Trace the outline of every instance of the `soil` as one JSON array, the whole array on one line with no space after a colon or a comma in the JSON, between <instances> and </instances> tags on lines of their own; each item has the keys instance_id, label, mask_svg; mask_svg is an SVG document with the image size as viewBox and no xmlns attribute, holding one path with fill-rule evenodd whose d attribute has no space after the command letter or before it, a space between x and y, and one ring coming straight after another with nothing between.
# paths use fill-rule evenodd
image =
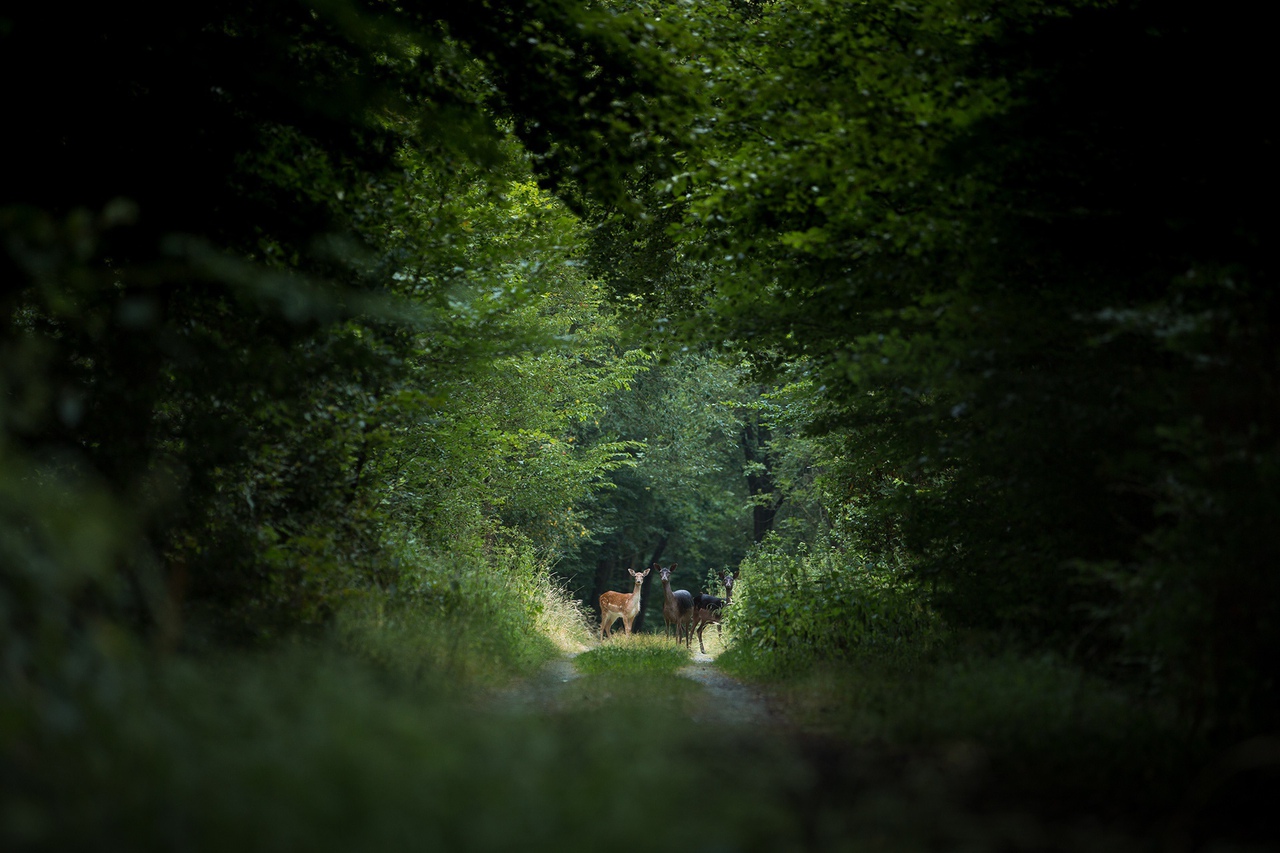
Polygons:
<instances>
[{"instance_id":1,"label":"soil","mask_svg":"<svg viewBox=\"0 0 1280 853\"><path fill-rule=\"evenodd\" d=\"M694 722L761 727L781 727L785 725L783 718L771 708L764 695L758 690L722 672L714 666L714 657L695 651L692 663L678 671L678 674L701 685L704 689L705 701L699 704L693 715Z\"/></svg>"}]
</instances>

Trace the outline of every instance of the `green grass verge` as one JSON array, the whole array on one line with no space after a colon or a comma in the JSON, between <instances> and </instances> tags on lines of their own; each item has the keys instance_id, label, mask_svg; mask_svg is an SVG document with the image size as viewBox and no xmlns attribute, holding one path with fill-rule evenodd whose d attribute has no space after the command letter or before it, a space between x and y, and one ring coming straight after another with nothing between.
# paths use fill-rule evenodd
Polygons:
<instances>
[{"instance_id":1,"label":"green grass verge","mask_svg":"<svg viewBox=\"0 0 1280 853\"><path fill-rule=\"evenodd\" d=\"M871 653L836 664L816 665L786 676L732 649L718 660L729 673L763 682L793 721L805 729L829 732L854 743L946 750L960 744L982 756L1008 788L1048 799L1061 798L1106 810L1160 809L1176 798L1202 754L1174 729L1159 710L1058 659L1007 654L920 654L908 648Z\"/></svg>"},{"instance_id":2,"label":"green grass verge","mask_svg":"<svg viewBox=\"0 0 1280 853\"><path fill-rule=\"evenodd\" d=\"M577 656L574 660L576 668L584 674L592 675L607 674L653 675L672 674L690 661L687 650L670 639L657 635L634 634L617 636Z\"/></svg>"},{"instance_id":3,"label":"green grass verge","mask_svg":"<svg viewBox=\"0 0 1280 853\"><path fill-rule=\"evenodd\" d=\"M601 826L637 826L637 838L655 837L660 825L645 823L658 801L704 802L724 820L715 837L728 849L747 849L758 834L781 849L802 831L799 817L787 807L786 786L803 779L784 754L750 753L710 740L671 704L692 695L698 687L674 676L609 674L574 680L584 700L560 715L510 713L442 687L439 678L400 678L387 668L327 647L299 646L267 654L119 669L110 690L35 718L0 700L0 847L9 851L118 850L271 851L566 850L599 849ZM718 782L730 765L736 769L732 791ZM690 762L701 751L709 753L697 768Z\"/></svg>"}]
</instances>

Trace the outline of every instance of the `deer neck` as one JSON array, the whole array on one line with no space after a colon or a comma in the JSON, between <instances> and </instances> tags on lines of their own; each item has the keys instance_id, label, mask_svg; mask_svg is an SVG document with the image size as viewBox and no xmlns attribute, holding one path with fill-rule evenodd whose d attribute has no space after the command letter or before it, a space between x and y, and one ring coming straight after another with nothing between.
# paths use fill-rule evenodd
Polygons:
<instances>
[{"instance_id":1,"label":"deer neck","mask_svg":"<svg viewBox=\"0 0 1280 853\"><path fill-rule=\"evenodd\" d=\"M625 607L625 613L632 614L638 612L640 603L640 592L642 583L641 579L637 578L633 591Z\"/></svg>"}]
</instances>

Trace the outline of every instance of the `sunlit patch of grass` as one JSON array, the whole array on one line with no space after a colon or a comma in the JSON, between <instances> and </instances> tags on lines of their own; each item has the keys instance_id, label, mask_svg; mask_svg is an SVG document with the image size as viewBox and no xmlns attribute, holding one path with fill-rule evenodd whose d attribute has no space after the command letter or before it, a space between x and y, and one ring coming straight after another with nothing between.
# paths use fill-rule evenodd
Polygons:
<instances>
[{"instance_id":1,"label":"sunlit patch of grass","mask_svg":"<svg viewBox=\"0 0 1280 853\"><path fill-rule=\"evenodd\" d=\"M702 647L705 647L705 654L713 659L717 659L732 647L732 634L728 629L717 630L717 625L711 624L704 629L702 637ZM695 632L691 641L690 648L695 654L700 651L699 640Z\"/></svg>"},{"instance_id":2,"label":"sunlit patch of grass","mask_svg":"<svg viewBox=\"0 0 1280 853\"><path fill-rule=\"evenodd\" d=\"M539 606L536 622L536 631L550 640L558 650L564 653L578 653L586 650L591 642L593 632L588 623L589 615L586 607L553 581L549 575L543 574L537 578L536 598Z\"/></svg>"},{"instance_id":3,"label":"sunlit patch of grass","mask_svg":"<svg viewBox=\"0 0 1280 853\"><path fill-rule=\"evenodd\" d=\"M427 610L404 606L380 606L375 603L360 607L352 607L340 614L337 630L345 647L400 679L414 679L448 685L456 689L503 684L513 676L528 675L561 652L550 638L502 612L483 614L487 619L465 611Z\"/></svg>"},{"instance_id":4,"label":"sunlit patch of grass","mask_svg":"<svg viewBox=\"0 0 1280 853\"><path fill-rule=\"evenodd\" d=\"M372 590L353 597L337 615L335 630L345 648L401 678L440 679L460 689L499 686L514 677L530 676L551 658L584 650L592 640L586 610L529 553L503 550L487 563L425 552L413 552L406 557L399 593Z\"/></svg>"},{"instance_id":5,"label":"sunlit patch of grass","mask_svg":"<svg viewBox=\"0 0 1280 853\"><path fill-rule=\"evenodd\" d=\"M676 644L673 640L656 634L646 634L616 635L610 639L575 657L575 667L584 674L670 674L690 661L685 646Z\"/></svg>"}]
</instances>

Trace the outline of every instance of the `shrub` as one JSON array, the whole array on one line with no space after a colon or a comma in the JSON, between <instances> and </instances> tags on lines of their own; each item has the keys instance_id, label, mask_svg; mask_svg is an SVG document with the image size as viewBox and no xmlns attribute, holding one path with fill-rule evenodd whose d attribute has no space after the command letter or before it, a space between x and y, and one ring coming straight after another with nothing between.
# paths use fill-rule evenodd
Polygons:
<instances>
[{"instance_id":1,"label":"shrub","mask_svg":"<svg viewBox=\"0 0 1280 853\"><path fill-rule=\"evenodd\" d=\"M908 640L927 645L940 627L919 588L888 565L863 559L822 539L811 548L801 543L790 553L776 540L768 540L742 563L725 623L734 638L724 663L738 670L766 674L807 668L817 662L847 660L856 652L891 647Z\"/></svg>"}]
</instances>

